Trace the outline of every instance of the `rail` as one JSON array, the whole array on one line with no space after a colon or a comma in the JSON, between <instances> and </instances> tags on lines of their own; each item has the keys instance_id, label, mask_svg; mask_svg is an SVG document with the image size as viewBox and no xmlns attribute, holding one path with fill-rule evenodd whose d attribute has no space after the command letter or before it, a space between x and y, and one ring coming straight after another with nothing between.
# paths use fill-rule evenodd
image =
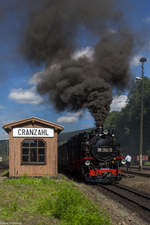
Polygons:
<instances>
[{"instance_id":1,"label":"rail","mask_svg":"<svg viewBox=\"0 0 150 225\"><path fill-rule=\"evenodd\" d=\"M134 189L123 185L118 184L116 185L108 185L106 186L102 185L98 185L101 187L117 195L118 195L123 198L128 200L128 201L132 202L146 210L150 211L150 195L149 195L145 193L140 192Z\"/></svg>"}]
</instances>

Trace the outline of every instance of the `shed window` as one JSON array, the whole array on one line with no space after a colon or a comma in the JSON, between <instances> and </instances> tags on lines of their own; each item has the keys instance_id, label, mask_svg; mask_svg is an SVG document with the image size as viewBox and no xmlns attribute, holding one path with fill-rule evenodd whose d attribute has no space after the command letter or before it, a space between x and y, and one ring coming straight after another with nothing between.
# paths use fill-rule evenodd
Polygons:
<instances>
[{"instance_id":1,"label":"shed window","mask_svg":"<svg viewBox=\"0 0 150 225\"><path fill-rule=\"evenodd\" d=\"M40 139L34 140L25 139L22 143L22 164L44 164L45 162L45 150L46 148L45 143L44 141Z\"/></svg>"}]
</instances>

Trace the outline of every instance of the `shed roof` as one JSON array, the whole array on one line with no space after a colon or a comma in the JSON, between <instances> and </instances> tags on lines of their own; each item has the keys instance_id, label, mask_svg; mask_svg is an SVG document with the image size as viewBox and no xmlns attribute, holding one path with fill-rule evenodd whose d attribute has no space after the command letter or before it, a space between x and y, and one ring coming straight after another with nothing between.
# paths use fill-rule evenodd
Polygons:
<instances>
[{"instance_id":1,"label":"shed roof","mask_svg":"<svg viewBox=\"0 0 150 225\"><path fill-rule=\"evenodd\" d=\"M53 127L59 131L59 132L63 130L64 128L64 127L55 123L47 121L47 120L42 119L35 117L30 117L32 118L28 118L21 120L9 123L4 125L3 128L8 134L10 130L14 127L19 126L17 125L22 125L30 122L34 123L37 122L48 126Z\"/></svg>"}]
</instances>

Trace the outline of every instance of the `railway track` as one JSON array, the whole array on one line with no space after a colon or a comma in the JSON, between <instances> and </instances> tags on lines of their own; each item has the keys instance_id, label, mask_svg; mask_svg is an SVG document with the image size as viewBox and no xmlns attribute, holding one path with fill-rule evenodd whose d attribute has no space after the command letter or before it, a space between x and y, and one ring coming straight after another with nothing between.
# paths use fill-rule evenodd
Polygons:
<instances>
[{"instance_id":1,"label":"railway track","mask_svg":"<svg viewBox=\"0 0 150 225\"><path fill-rule=\"evenodd\" d=\"M118 184L116 185L106 185L108 186L100 185L100 187L102 187L104 189L113 193L120 196L120 197L125 199L129 201L134 203L139 206L145 210L149 211L150 213L150 195L140 192L136 190L123 185Z\"/></svg>"},{"instance_id":2,"label":"railway track","mask_svg":"<svg viewBox=\"0 0 150 225\"><path fill-rule=\"evenodd\" d=\"M150 173L145 173L141 172L143 173L139 172L133 171L129 169L128 173L126 170L127 169L122 169L122 172L126 174L131 174L140 176L145 177L149 177L150 179Z\"/></svg>"},{"instance_id":3,"label":"railway track","mask_svg":"<svg viewBox=\"0 0 150 225\"><path fill-rule=\"evenodd\" d=\"M143 170L150 170L150 165L149 167L147 166L148 167L143 167ZM138 167L137 167L132 166L129 168L134 169L140 170L139 169Z\"/></svg>"}]
</instances>

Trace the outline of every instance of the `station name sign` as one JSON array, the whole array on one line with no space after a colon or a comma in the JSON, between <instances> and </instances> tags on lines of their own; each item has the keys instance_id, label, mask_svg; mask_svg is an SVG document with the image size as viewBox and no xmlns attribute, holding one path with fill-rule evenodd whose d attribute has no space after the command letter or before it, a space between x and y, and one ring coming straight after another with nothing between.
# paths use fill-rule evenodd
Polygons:
<instances>
[{"instance_id":1,"label":"station name sign","mask_svg":"<svg viewBox=\"0 0 150 225\"><path fill-rule=\"evenodd\" d=\"M54 137L54 129L48 128L13 128L13 137Z\"/></svg>"}]
</instances>

